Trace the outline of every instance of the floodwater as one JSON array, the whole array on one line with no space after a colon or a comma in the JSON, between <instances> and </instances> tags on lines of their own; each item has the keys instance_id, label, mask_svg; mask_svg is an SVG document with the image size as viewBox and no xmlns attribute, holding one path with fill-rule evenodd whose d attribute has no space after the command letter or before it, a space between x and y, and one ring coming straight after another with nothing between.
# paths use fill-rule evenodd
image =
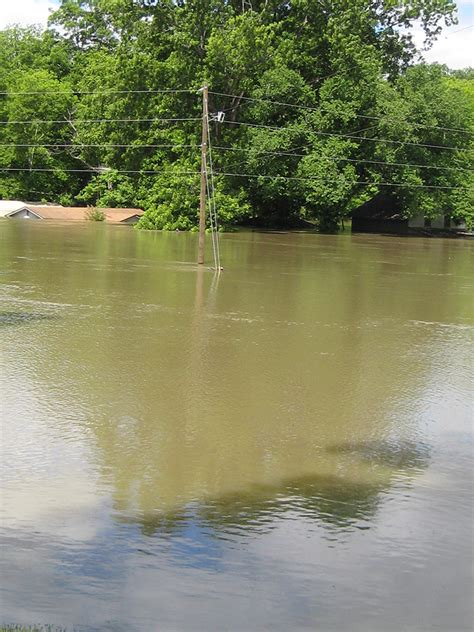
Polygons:
<instances>
[{"instance_id":1,"label":"floodwater","mask_svg":"<svg viewBox=\"0 0 474 632\"><path fill-rule=\"evenodd\" d=\"M223 274L195 266L197 235L142 232L100 224L56 225L46 222L0 221L1 438L0 557L0 623L47 624L69 630L151 631L156 630L411 630L469 631L472 627L473 513L472 441L474 316L474 248L470 241L370 236L250 233L228 234L222 237Z\"/></svg>"}]
</instances>

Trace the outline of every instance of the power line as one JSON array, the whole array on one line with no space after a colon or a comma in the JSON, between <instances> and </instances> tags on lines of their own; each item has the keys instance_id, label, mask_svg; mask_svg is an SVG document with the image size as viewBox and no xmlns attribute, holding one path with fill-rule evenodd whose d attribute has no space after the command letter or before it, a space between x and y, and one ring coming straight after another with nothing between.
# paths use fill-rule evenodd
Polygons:
<instances>
[{"instance_id":1,"label":"power line","mask_svg":"<svg viewBox=\"0 0 474 632\"><path fill-rule=\"evenodd\" d=\"M198 89L187 88L189 89L149 89L127 90L85 91L72 89L70 93L61 90L47 91L0 91L0 95L6 96L61 95L66 95L70 94L79 95L98 95L105 96L117 94L168 94L191 93L197 93ZM211 95L235 98L241 100L266 103L283 106L314 111L331 111L320 106L316 107L277 101L261 98L249 97L214 91L208 91ZM461 128L453 128L437 126L429 126L413 122L416 127L427 129L435 129L443 131L463 132L470 134L474 134L472 131ZM361 118L379 120L388 120L399 122L395 119L382 116L355 114L356 117ZM342 74L346 74L350 68L343 71L338 71L314 80L318 82L328 78ZM451 32L450 34L459 32L474 27L474 24ZM237 105L224 111L233 110L240 106Z\"/></svg>"},{"instance_id":2,"label":"power line","mask_svg":"<svg viewBox=\"0 0 474 632\"><path fill-rule=\"evenodd\" d=\"M332 156L327 156L319 155L318 157L324 160L340 161L344 162L363 163L384 165L395 166L399 166L430 169L443 170L466 171L470 172L474 170L472 169L456 167L444 167L432 165L423 165L417 164L382 161L348 158ZM258 151L256 158L262 155L293 157L306 157L310 154L292 153L292 149L286 152ZM241 148L236 148L221 146L214 146L214 149L222 150L246 152L251 154L252 150ZM312 147L306 146L310 149Z\"/></svg>"},{"instance_id":3,"label":"power line","mask_svg":"<svg viewBox=\"0 0 474 632\"><path fill-rule=\"evenodd\" d=\"M177 149L190 148L197 149L201 147L199 144L116 144L112 143L78 144L59 144L53 143L49 144L9 143L0 143L0 147L31 148L62 148L69 149L98 148L127 148L131 149L166 148ZM474 170L460 167L451 167L397 162L381 161L365 159L357 159L333 156L328 156L320 155L321 160L329 160L337 162L348 162L362 164L368 164L394 166L408 167L452 171L461 171L470 172ZM295 153L290 149L287 151L258 151L256 157L263 155L268 156L297 157L307 157L309 153ZM237 152L252 153L251 149L228 147L215 145L213 149ZM311 146L301 146L295 149L307 148L311 150ZM237 164L245 164L249 161L243 161Z\"/></svg>"},{"instance_id":4,"label":"power line","mask_svg":"<svg viewBox=\"0 0 474 632\"><path fill-rule=\"evenodd\" d=\"M359 181L352 183L355 186L364 185L369 186L373 185L378 186L389 186L407 188L452 189L467 190L467 187L455 186L431 185L401 184L403 183ZM307 181L322 180L318 177L304 177L260 175L223 172L216 172L215 175L221 175L233 177L242 177L257 178L290 180L303 181ZM324 183L331 182L336 182L340 183L341 179L324 179Z\"/></svg>"},{"instance_id":5,"label":"power line","mask_svg":"<svg viewBox=\"0 0 474 632\"><path fill-rule=\"evenodd\" d=\"M15 124L31 125L38 124L49 124L47 123L59 124L97 123L110 122L120 123L141 122L168 122L191 121L198 121L202 119L196 117L190 118L136 118L110 119L104 118L98 119L94 119L48 120L43 119L33 120L7 121L0 121L0 124L4 125Z\"/></svg>"},{"instance_id":6,"label":"power line","mask_svg":"<svg viewBox=\"0 0 474 632\"><path fill-rule=\"evenodd\" d=\"M271 100L269 99L249 97L214 91L209 91L209 94L233 98L253 102L257 102L313 111L325 111L330 112L332 111L321 106L316 107ZM191 93L198 92L194 89L174 89L152 90L142 90L89 91L73 91L74 94L87 95L102 95L104 96L116 94L158 94ZM15 95L51 95L68 94L58 90L56 91L45 91L17 92L1 91L0 95L12 96ZM460 132L470 134L474 134L474 132L467 129L424 125L419 123L411 122L414 126L425 129L434 129L442 131ZM145 121L149 122L152 119L91 119L93 120L73 121L70 122L102 122ZM399 120L382 116L355 114L354 117L375 120L385 120L399 122ZM29 121L0 121L0 124L15 123L28 125ZM344 71L340 73L334 73L325 77L317 79L317 81L339 74L343 74L348 71ZM33 123L41 123L45 122L58 123L64 122L55 120L49 121L44 121L38 120ZM454 31L457 32L474 27L473 25ZM234 110L240 105L237 105L222 111Z\"/></svg>"},{"instance_id":7,"label":"power line","mask_svg":"<svg viewBox=\"0 0 474 632\"><path fill-rule=\"evenodd\" d=\"M168 89L145 89L105 90L75 90L72 87L70 93L61 90L45 91L0 91L0 95L7 96L27 96L68 94L81 95L97 95L106 96L116 94L166 94L189 93L199 93L199 88L176 89L172 88ZM345 74L350 70L359 66L355 65L343 71L337 71L321 77L315 78L313 82L319 82L328 78L341 74ZM215 94L220 94L216 92Z\"/></svg>"},{"instance_id":8,"label":"power line","mask_svg":"<svg viewBox=\"0 0 474 632\"><path fill-rule=\"evenodd\" d=\"M335 71L321 77L315 78L312 82L312 83L317 82L319 82L338 75L345 74L349 71L359 67L359 64L355 64L342 71Z\"/></svg>"},{"instance_id":9,"label":"power line","mask_svg":"<svg viewBox=\"0 0 474 632\"><path fill-rule=\"evenodd\" d=\"M28 188L28 193L36 193L47 197L51 197L55 195L52 191L48 192L40 191Z\"/></svg>"},{"instance_id":10,"label":"power line","mask_svg":"<svg viewBox=\"0 0 474 632\"><path fill-rule=\"evenodd\" d=\"M199 88L175 89L162 89L108 90L76 90L71 88L71 93L59 90L47 91L0 91L0 95L7 96L26 96L49 95L56 95L60 94L65 95L71 94L78 95L97 95L106 96L116 94L165 94L188 93L199 93ZM345 74L350 70L358 66L354 65L343 71L336 71L327 75L312 80L318 82L339 74ZM219 94L216 91L211 94ZM236 96L234 95L226 95L229 96Z\"/></svg>"},{"instance_id":11,"label":"power line","mask_svg":"<svg viewBox=\"0 0 474 632\"><path fill-rule=\"evenodd\" d=\"M370 181L358 181L360 182L348 183L354 186L364 185L365 186L390 186L406 188L439 189L452 189L467 190L467 187L455 186L431 185L423 185ZM277 179L289 181L307 181L322 180L318 177L302 177L271 175L263 175L223 172L215 172L215 175L233 177L260 178L269 179ZM53 172L58 171L76 173L99 173L100 169L68 169L46 168L1 168L0 171L15 172L23 171L32 172ZM143 175L191 175L198 176L201 174L196 171L182 171L182 172L150 170L113 170L114 173L138 174ZM341 182L341 179L326 179L325 182Z\"/></svg>"},{"instance_id":12,"label":"power line","mask_svg":"<svg viewBox=\"0 0 474 632\"><path fill-rule=\"evenodd\" d=\"M201 146L197 144L135 144L131 143L127 144L103 143L85 144L80 143L76 144L72 143L71 144L63 143L62 144L56 143L43 144L15 143L0 143L0 147L40 148L42 147L47 148L134 148L138 149L143 148L198 148Z\"/></svg>"},{"instance_id":13,"label":"power line","mask_svg":"<svg viewBox=\"0 0 474 632\"><path fill-rule=\"evenodd\" d=\"M202 146L198 144L158 144L126 143L122 144L110 143L77 144L57 143L41 144L37 143L33 144L27 143L0 143L0 147L31 148L72 148L76 149L89 148L127 148L132 149L167 148L176 149L191 148L197 149ZM346 162L363 163L396 166L402 166L440 170L467 171L473 171L472 169L457 167L445 167L433 165L428 165L361 159L355 159L342 157L328 156L319 156L323 159ZM309 154L295 153L293 149L285 151L257 151L257 157L263 155L293 157L305 157ZM252 153L252 149L221 146L214 145L214 149L238 152L243 152ZM312 148L308 145L303 145L294 149Z\"/></svg>"},{"instance_id":14,"label":"power line","mask_svg":"<svg viewBox=\"0 0 474 632\"><path fill-rule=\"evenodd\" d=\"M208 93L217 96L221 96L235 98L247 101L265 103L281 106L313 111L321 111L333 112L327 108L295 104L267 99L261 98L255 98L218 92L210 91ZM474 134L472 131L461 128L453 128L434 126L428 126L412 122L413 125L426 129L434 129L444 131L462 132L470 134ZM400 122L399 120L382 116L356 114L355 113L354 117L375 120L387 120L396 122ZM228 109L235 109L236 106Z\"/></svg>"},{"instance_id":15,"label":"power line","mask_svg":"<svg viewBox=\"0 0 474 632\"><path fill-rule=\"evenodd\" d=\"M82 91L71 89L71 93L59 90L51 91L25 91L19 92L5 91L1 91L0 95L9 96L20 96L22 95L26 96L39 95L54 95L61 94L67 96L70 94L87 95L102 95L104 96L116 94L162 94L185 93L197 93L198 89L150 89L128 90L88 91Z\"/></svg>"},{"instance_id":16,"label":"power line","mask_svg":"<svg viewBox=\"0 0 474 632\"><path fill-rule=\"evenodd\" d=\"M134 119L130 118L120 119L90 119L62 120L36 120L18 121L0 121L0 125L17 124L48 124L46 123L61 124L94 123L113 122L129 123L132 122L183 122L200 121L200 117L194 117L190 118L140 118ZM401 141L386 139L372 138L362 137L350 134L345 134L325 132L311 130L312 133L323 136L347 138L364 141L378 142L405 145L435 149L443 149L464 152L468 152L473 150L455 147L409 142L411 141ZM281 127L236 121L225 121L224 119L223 124L237 125L271 130L274 131L285 129ZM53 143L52 146L58 146Z\"/></svg>"},{"instance_id":17,"label":"power line","mask_svg":"<svg viewBox=\"0 0 474 632\"><path fill-rule=\"evenodd\" d=\"M473 24L457 29L454 31L449 31L445 33L445 38L446 38L450 35L472 28L474 28L474 24Z\"/></svg>"},{"instance_id":18,"label":"power line","mask_svg":"<svg viewBox=\"0 0 474 632\"><path fill-rule=\"evenodd\" d=\"M464 149L457 147L446 146L409 142L411 141L401 141L386 139L362 137L349 134L334 133L311 130L311 133L324 136L347 138L364 141L378 142L405 145L435 149L443 149L455 151L466 152L473 151L469 149ZM267 129L273 131L286 129L283 127L271 126L244 122L236 121L225 121L224 119L223 124L238 125L256 128Z\"/></svg>"},{"instance_id":19,"label":"power line","mask_svg":"<svg viewBox=\"0 0 474 632\"><path fill-rule=\"evenodd\" d=\"M35 167L31 168L27 167L10 167L6 168L0 167L0 172L4 171L11 172L46 172L89 173L103 175L110 172L113 173L139 174L144 175L162 175L166 174L171 175L199 175L199 173L195 171L187 171L179 172L167 170L168 171L150 170L132 170L108 169L101 168L101 167L85 169L63 169L59 167L53 168L39 168Z\"/></svg>"}]
</instances>

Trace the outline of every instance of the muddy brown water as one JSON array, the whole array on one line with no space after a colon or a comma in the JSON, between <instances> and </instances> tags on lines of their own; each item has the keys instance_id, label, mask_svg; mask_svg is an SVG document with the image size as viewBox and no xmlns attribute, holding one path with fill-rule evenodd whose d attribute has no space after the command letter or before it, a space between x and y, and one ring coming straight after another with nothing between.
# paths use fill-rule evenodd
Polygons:
<instances>
[{"instance_id":1,"label":"muddy brown water","mask_svg":"<svg viewBox=\"0 0 474 632\"><path fill-rule=\"evenodd\" d=\"M247 233L222 236L223 274L195 266L196 235L140 232L127 227L4 220L0 221L1 461L0 531L0 623L53 625L76 630L470 630L474 619L471 602L473 559L472 457L474 248L471 241L373 236Z\"/></svg>"}]
</instances>

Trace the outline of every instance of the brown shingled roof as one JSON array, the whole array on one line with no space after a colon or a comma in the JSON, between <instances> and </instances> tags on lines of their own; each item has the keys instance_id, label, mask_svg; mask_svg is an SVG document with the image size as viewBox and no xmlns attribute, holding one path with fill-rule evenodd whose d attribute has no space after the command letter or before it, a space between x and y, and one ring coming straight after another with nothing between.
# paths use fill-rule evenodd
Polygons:
<instances>
[{"instance_id":1,"label":"brown shingled roof","mask_svg":"<svg viewBox=\"0 0 474 632\"><path fill-rule=\"evenodd\" d=\"M50 220L84 221L88 219L87 215L90 210L90 207L72 207L54 206L32 205L27 205L27 208L44 220ZM144 215L142 209L130 208L98 208L97 210L101 211L106 215L106 222L119 223L131 217Z\"/></svg>"},{"instance_id":2,"label":"brown shingled roof","mask_svg":"<svg viewBox=\"0 0 474 632\"><path fill-rule=\"evenodd\" d=\"M143 210L135 208L103 208L101 209L97 209L105 213L106 217L106 221L111 222L121 222L131 217L135 216L140 216L144 214Z\"/></svg>"}]
</instances>

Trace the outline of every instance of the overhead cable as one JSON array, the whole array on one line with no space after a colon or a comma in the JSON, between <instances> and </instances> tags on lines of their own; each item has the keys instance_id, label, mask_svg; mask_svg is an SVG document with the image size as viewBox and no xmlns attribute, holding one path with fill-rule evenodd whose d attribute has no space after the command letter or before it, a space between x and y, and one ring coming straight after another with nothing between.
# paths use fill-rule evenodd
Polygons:
<instances>
[{"instance_id":1,"label":"overhead cable","mask_svg":"<svg viewBox=\"0 0 474 632\"><path fill-rule=\"evenodd\" d=\"M150 144L132 143L126 144L104 143L95 143L91 144L81 143L54 143L44 144L38 143L34 144L24 143L0 143L0 147L40 148L38 147L51 148L130 148L134 148L138 149L143 148L199 148L200 144L175 144L171 143L167 144Z\"/></svg>"},{"instance_id":2,"label":"overhead cable","mask_svg":"<svg viewBox=\"0 0 474 632\"><path fill-rule=\"evenodd\" d=\"M0 167L0 172L4 171L11 172L57 172L61 173L65 172L70 173L91 173L99 175L104 175L110 172L115 173L150 175L166 174L171 175L199 175L199 173L195 171L188 171L178 172L167 170L168 171L150 170L143 169L141 170L124 170L101 167L85 169L72 169L70 168L64 169L60 167L50 168L8 167L6 168Z\"/></svg>"},{"instance_id":3,"label":"overhead cable","mask_svg":"<svg viewBox=\"0 0 474 632\"><path fill-rule=\"evenodd\" d=\"M190 93L197 92L197 89L149 89L127 90L109 90L95 91L97 90L88 91L76 90L71 88L70 92L58 90L52 91L23 91L19 92L11 91L0 91L0 95L11 96L55 95L61 94L67 96L71 94L88 95L100 95L104 96L116 94L161 94L184 93Z\"/></svg>"},{"instance_id":4,"label":"overhead cable","mask_svg":"<svg viewBox=\"0 0 474 632\"><path fill-rule=\"evenodd\" d=\"M445 32L445 38L451 35L468 29L473 28L474 28L474 24L473 24L451 31Z\"/></svg>"},{"instance_id":5,"label":"overhead cable","mask_svg":"<svg viewBox=\"0 0 474 632\"><path fill-rule=\"evenodd\" d=\"M54 143L44 144L36 143L32 144L28 143L0 143L0 147L31 148L57 148L72 149L95 148L126 148L131 149L166 148L174 149L191 148L197 149L202 146L199 144L161 144L131 143L127 144L103 143L84 144L74 143L69 144L65 143ZM319 156L323 159L335 161L350 162L364 164L373 164L395 166L402 166L418 168L453 171L474 171L473 169L458 167L453 167L396 162L371 160L367 159L357 159L334 156ZM312 149L311 145L303 145L296 148L285 151L273 151L257 150L256 157L263 155L290 157L307 157L309 153L293 153L298 149ZM213 145L214 149L236 152L252 153L253 149Z\"/></svg>"},{"instance_id":6,"label":"overhead cable","mask_svg":"<svg viewBox=\"0 0 474 632\"><path fill-rule=\"evenodd\" d=\"M331 182L341 183L341 179L328 179L317 177L302 177L261 175L223 172L216 172L215 175L221 175L235 177L263 178L268 179L275 179L305 181L324 180L324 183ZM389 182L363 181L359 181L352 183L347 183L356 186L363 185L390 186L408 188L453 189L467 190L467 187L457 186L429 185L406 184Z\"/></svg>"},{"instance_id":7,"label":"overhead cable","mask_svg":"<svg viewBox=\"0 0 474 632\"><path fill-rule=\"evenodd\" d=\"M387 139L364 137L357 136L350 134L335 133L310 130L310 133L323 136L347 138L357 140L405 145L435 149L443 149L455 151L465 152L474 151L472 150L449 146L418 143L407 141L402 141ZM221 124L239 125L254 128L266 129L274 131L286 129L284 127L263 125L238 121L228 121L224 120Z\"/></svg>"},{"instance_id":8,"label":"overhead cable","mask_svg":"<svg viewBox=\"0 0 474 632\"><path fill-rule=\"evenodd\" d=\"M215 92L210 90L209 93L214 95L239 99L252 102L266 103L280 106L306 110L311 111L325 111L332 112L332 110L318 106L309 106L290 103L286 102L276 101L270 99L249 97L230 94L228 93ZM413 122L409 122L414 125L426 129L434 129L444 131L462 132L470 134L474 134L473 131L461 128L454 128L424 125ZM397 122L401 122L399 120L384 116L354 114L354 117L375 120L387 120Z\"/></svg>"},{"instance_id":9,"label":"overhead cable","mask_svg":"<svg viewBox=\"0 0 474 632\"><path fill-rule=\"evenodd\" d=\"M112 122L117 123L144 122L168 122L191 121L200 121L201 117L193 117L189 118L119 118L79 119L66 120L64 119L56 120L40 119L36 120L32 119L26 120L0 121L0 125L19 124L27 125L42 124L71 124Z\"/></svg>"},{"instance_id":10,"label":"overhead cable","mask_svg":"<svg viewBox=\"0 0 474 632\"><path fill-rule=\"evenodd\" d=\"M467 190L467 187L457 186L429 185L406 184L400 183L369 181L357 181L359 182L347 183L356 186L362 185L367 186L390 186L406 188L435 189L452 189ZM224 172L214 172L215 176L241 177L250 178L259 178L292 181L310 181L321 180L321 177L300 177L273 175L265 175ZM106 173L103 168L89 169L33 168L24 167L22 168L0 168L0 172L4 171L9 172L17 172L21 171L32 172L56 172L87 173L102 174ZM118 173L148 175L191 175L197 176L201 173L197 171L186 171L178 172L167 170L168 171L148 170L110 170L114 173ZM336 182L340 183L341 179L324 179L324 182Z\"/></svg>"},{"instance_id":11,"label":"overhead cable","mask_svg":"<svg viewBox=\"0 0 474 632\"><path fill-rule=\"evenodd\" d=\"M425 165L409 163L382 161L363 159L356 159L333 156L322 155L318 154L318 158L325 160L359 163L363 163L382 165L397 166L432 169L441 170L468 171L466 172L474 171L474 169L463 168L459 167L445 167L433 165ZM262 151L258 150L255 153L255 157L260 157L262 155L276 156L293 157L307 157L311 154L293 153L290 148L288 151L284 152ZM214 146L214 149L231 151L252 153L251 149L227 147L223 146ZM311 146L306 146L310 149L311 149ZM302 146L297 149L303 148Z\"/></svg>"}]
</instances>

